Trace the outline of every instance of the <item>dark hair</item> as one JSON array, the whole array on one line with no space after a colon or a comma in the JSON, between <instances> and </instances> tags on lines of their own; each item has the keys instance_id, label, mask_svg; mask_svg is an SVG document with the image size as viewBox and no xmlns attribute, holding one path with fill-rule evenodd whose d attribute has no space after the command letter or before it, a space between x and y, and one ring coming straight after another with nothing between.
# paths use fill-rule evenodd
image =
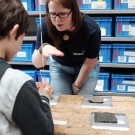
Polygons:
<instances>
[{"instance_id":1,"label":"dark hair","mask_svg":"<svg viewBox=\"0 0 135 135\"><path fill-rule=\"evenodd\" d=\"M16 39L21 35L27 31L29 23L28 22L28 14L24 7L23 6L22 2L19 0L0 0L0 39L2 39L8 35L9 31L13 28L15 24L18 24L19 26L19 28L17 32Z\"/></svg>"},{"instance_id":2,"label":"dark hair","mask_svg":"<svg viewBox=\"0 0 135 135\"><path fill-rule=\"evenodd\" d=\"M48 5L50 1L53 1L61 5L65 8L71 9L72 11L72 22L73 22L72 24L75 28L74 32L78 30L80 27L82 23L82 19L81 12L80 13L78 5L76 1L77 0L46 0L46 4L45 2L46 8L46 14L50 13L49 12L49 10ZM53 44L55 47L59 47L62 43L63 39L62 36L62 32L59 32L52 23L50 18L47 14L46 16L46 20L47 30L49 35L52 39L53 40Z\"/></svg>"}]
</instances>

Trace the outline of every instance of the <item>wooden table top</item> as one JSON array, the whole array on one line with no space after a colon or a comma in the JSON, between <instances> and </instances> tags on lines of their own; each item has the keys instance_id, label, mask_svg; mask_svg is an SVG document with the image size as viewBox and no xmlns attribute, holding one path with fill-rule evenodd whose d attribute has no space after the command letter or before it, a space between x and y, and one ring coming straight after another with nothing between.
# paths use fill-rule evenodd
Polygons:
<instances>
[{"instance_id":1,"label":"wooden table top","mask_svg":"<svg viewBox=\"0 0 135 135\"><path fill-rule=\"evenodd\" d=\"M81 107L82 102L84 97L83 96L65 95L61 95L58 102L56 105L51 105L51 109L53 118L53 120L67 121L67 123L66 125L56 124L54 125L55 129L55 135L135 135L135 98L133 97L116 96L112 96L112 107L110 108L97 108L87 107L85 108ZM120 131L112 130L96 129L92 128L90 124L91 112L102 112L121 113L125 113L128 119L129 131Z\"/></svg>"}]
</instances>

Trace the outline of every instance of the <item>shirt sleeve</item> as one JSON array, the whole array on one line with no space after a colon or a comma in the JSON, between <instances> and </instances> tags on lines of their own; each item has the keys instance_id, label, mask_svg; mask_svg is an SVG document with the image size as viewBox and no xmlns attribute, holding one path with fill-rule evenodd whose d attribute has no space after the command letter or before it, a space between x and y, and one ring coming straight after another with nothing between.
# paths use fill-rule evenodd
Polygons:
<instances>
[{"instance_id":1,"label":"shirt sleeve","mask_svg":"<svg viewBox=\"0 0 135 135\"><path fill-rule=\"evenodd\" d=\"M34 81L30 80L31 81L28 81L23 85L16 98L12 114L13 119L19 127L23 133L25 135L44 135L42 134L49 135L53 135L54 133L54 127L52 119L52 117L49 105L49 100L47 97L42 95L42 99L39 95L35 85Z\"/></svg>"},{"instance_id":2,"label":"shirt sleeve","mask_svg":"<svg viewBox=\"0 0 135 135\"><path fill-rule=\"evenodd\" d=\"M39 25L39 27L37 31L37 35L36 44L35 48L38 50L41 45L41 33L42 33L42 42L45 43L51 43L52 42L50 38L49 37L47 30L46 24L46 20L45 17L42 21L41 26L42 24L42 29ZM41 32L41 31L42 31L42 32Z\"/></svg>"}]
</instances>

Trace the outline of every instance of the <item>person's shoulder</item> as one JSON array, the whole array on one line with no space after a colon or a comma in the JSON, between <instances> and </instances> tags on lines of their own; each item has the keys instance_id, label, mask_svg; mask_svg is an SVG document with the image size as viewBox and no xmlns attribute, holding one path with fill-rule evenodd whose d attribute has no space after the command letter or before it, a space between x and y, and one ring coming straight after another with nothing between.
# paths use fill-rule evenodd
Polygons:
<instances>
[{"instance_id":1,"label":"person's shoulder","mask_svg":"<svg viewBox=\"0 0 135 135\"><path fill-rule=\"evenodd\" d=\"M39 25L38 29L40 30L41 25L42 27L43 32L46 31L47 31L46 21L46 17L42 17L44 18L37 18L39 19L38 22L39 23L38 27ZM40 31L39 30L39 32L40 32Z\"/></svg>"},{"instance_id":2,"label":"person's shoulder","mask_svg":"<svg viewBox=\"0 0 135 135\"><path fill-rule=\"evenodd\" d=\"M46 27L46 17L43 17L41 22L41 20L40 19L42 27Z\"/></svg>"},{"instance_id":3,"label":"person's shoulder","mask_svg":"<svg viewBox=\"0 0 135 135\"><path fill-rule=\"evenodd\" d=\"M46 25L46 17L43 17L42 20L42 24Z\"/></svg>"},{"instance_id":4,"label":"person's shoulder","mask_svg":"<svg viewBox=\"0 0 135 135\"><path fill-rule=\"evenodd\" d=\"M4 92L2 92L2 96L0 96L0 98L3 98L1 99L5 101L4 102L10 103L9 106L11 107L9 107L11 111L9 112L13 112L12 111L16 97L19 92L20 91L22 87L27 81L32 80L32 78L28 75L23 72L20 71L12 68L10 67L11 68L7 68L3 75L1 79L1 86L0 90ZM3 99L6 97L6 100Z\"/></svg>"},{"instance_id":5,"label":"person's shoulder","mask_svg":"<svg viewBox=\"0 0 135 135\"><path fill-rule=\"evenodd\" d=\"M84 22L86 22L90 24L97 24L94 19L90 16L86 14L83 14L83 18Z\"/></svg>"},{"instance_id":6,"label":"person's shoulder","mask_svg":"<svg viewBox=\"0 0 135 135\"><path fill-rule=\"evenodd\" d=\"M97 29L95 30L100 31L100 29L98 25L95 20L91 17L89 15L83 14L83 25L85 25L90 29Z\"/></svg>"},{"instance_id":7,"label":"person's shoulder","mask_svg":"<svg viewBox=\"0 0 135 135\"><path fill-rule=\"evenodd\" d=\"M4 76L5 77L9 78L7 80L7 81L10 80L10 81L13 80L17 83L17 82L22 85L24 83L27 81L32 79L32 77L20 70L11 68L8 68L5 73Z\"/></svg>"}]
</instances>

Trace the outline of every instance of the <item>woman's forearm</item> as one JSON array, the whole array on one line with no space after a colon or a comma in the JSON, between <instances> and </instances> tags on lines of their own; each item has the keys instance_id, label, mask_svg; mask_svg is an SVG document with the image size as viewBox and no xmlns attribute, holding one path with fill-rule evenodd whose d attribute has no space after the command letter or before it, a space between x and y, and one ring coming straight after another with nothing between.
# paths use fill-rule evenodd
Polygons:
<instances>
[{"instance_id":1,"label":"woman's forearm","mask_svg":"<svg viewBox=\"0 0 135 135\"><path fill-rule=\"evenodd\" d=\"M89 74L93 68L97 60L97 58L91 59L86 58L86 61L85 59L84 63L81 68L77 78L75 82L75 86L81 87L87 78L88 78Z\"/></svg>"},{"instance_id":2,"label":"woman's forearm","mask_svg":"<svg viewBox=\"0 0 135 135\"><path fill-rule=\"evenodd\" d=\"M44 56L39 52L40 51L35 49L33 54L32 57L32 61L33 65L37 68L41 68L41 67L45 66L47 59L48 58Z\"/></svg>"}]
</instances>

